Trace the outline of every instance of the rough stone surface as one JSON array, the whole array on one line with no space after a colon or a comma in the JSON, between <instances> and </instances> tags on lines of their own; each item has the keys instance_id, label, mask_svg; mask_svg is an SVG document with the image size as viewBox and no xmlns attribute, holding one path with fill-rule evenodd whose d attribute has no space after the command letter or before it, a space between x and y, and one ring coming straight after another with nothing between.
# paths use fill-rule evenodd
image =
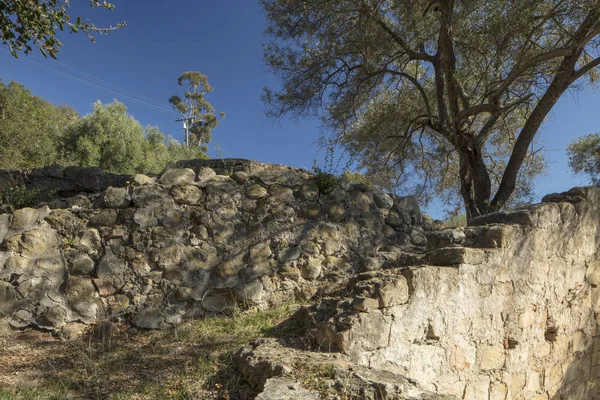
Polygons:
<instances>
[{"instance_id":1,"label":"rough stone surface","mask_svg":"<svg viewBox=\"0 0 600 400\"><path fill-rule=\"evenodd\" d=\"M314 293L318 303L302 309L304 328L315 349L337 353L357 371L367 366L389 373L412 388L467 399L597 399L600 374L600 254L600 188L585 187L545 197L543 203L478 218L472 227L436 230L439 224L422 216L414 198L368 191L366 186L341 184L324 194L307 171L240 160L213 160L184 163L163 173L157 183L150 179L142 185L128 186L133 179L75 167L22 171L0 171L0 182L31 184L46 179L45 187L58 189L50 206L31 207L0 215L0 329L7 331L34 328L68 334L71 325L122 319L144 329L166 329L193 315L228 313L238 307L263 309L292 298L308 300ZM395 396L390 381L376 381L363 372L356 398L412 398ZM391 395L376 397L383 390Z\"/></svg>"}]
</instances>

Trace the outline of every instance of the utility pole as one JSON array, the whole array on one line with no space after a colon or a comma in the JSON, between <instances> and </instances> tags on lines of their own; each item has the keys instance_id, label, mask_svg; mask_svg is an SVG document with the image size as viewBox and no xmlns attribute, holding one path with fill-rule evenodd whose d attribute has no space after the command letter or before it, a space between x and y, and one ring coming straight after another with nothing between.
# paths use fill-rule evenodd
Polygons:
<instances>
[{"instance_id":1,"label":"utility pole","mask_svg":"<svg viewBox=\"0 0 600 400\"><path fill-rule=\"evenodd\" d=\"M195 116L188 116L190 117L185 117L181 119L176 120L176 122L179 122L183 121L183 127L185 130L185 139L186 147L189 147L189 124L195 120Z\"/></svg>"}]
</instances>

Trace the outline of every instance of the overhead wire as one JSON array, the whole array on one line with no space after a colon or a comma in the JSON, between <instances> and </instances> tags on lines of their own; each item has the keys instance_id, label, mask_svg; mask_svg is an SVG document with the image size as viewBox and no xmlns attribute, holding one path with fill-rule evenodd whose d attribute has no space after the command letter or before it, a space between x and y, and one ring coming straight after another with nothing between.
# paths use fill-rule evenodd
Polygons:
<instances>
[{"instance_id":1,"label":"overhead wire","mask_svg":"<svg viewBox=\"0 0 600 400\"><path fill-rule=\"evenodd\" d=\"M119 90L154 104L162 108L163 103L128 89L110 82L86 72L71 66L58 60L53 60L53 63L56 63L65 67L80 74L88 77L98 81L105 84L109 85ZM36 53L32 53L35 57L42 58L44 57Z\"/></svg>"},{"instance_id":2,"label":"overhead wire","mask_svg":"<svg viewBox=\"0 0 600 400\"><path fill-rule=\"evenodd\" d=\"M129 100L165 113L179 116L180 114L172 110L149 102L141 99L147 97L126 89L122 88L123 90L140 97L141 98L136 98L118 91L112 90L89 81L57 69L35 61L26 57L23 59L29 62L79 82L101 90L125 98ZM95 77L94 78L116 87L119 86ZM0 51L10 54L11 53L7 50L0 48ZM155 103L159 103L154 100L147 98ZM94 77L91 74L83 73L92 77ZM77 69L70 67L75 70ZM62 63L60 64L67 65Z\"/></svg>"}]
</instances>

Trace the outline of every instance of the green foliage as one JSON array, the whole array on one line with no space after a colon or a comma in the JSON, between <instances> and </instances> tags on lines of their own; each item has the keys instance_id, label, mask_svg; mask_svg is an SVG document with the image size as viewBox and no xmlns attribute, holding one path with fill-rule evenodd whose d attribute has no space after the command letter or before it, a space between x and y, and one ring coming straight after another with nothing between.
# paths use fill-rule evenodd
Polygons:
<instances>
[{"instance_id":1,"label":"green foliage","mask_svg":"<svg viewBox=\"0 0 600 400\"><path fill-rule=\"evenodd\" d=\"M313 171L315 175L315 180L321 194L327 195L339 184L339 179L335 175L326 172L317 167L313 167Z\"/></svg>"},{"instance_id":2,"label":"green foliage","mask_svg":"<svg viewBox=\"0 0 600 400\"><path fill-rule=\"evenodd\" d=\"M111 26L104 28L97 27L91 22L80 17L73 18L67 13L70 5L68 0L14 0L0 2L0 41L9 48L14 57L18 57L18 52L22 51L26 54L32 51L32 46L37 46L44 56L56 58L62 43L56 38L57 30L63 31L66 29L72 33L83 32L94 42L93 33L106 33L124 26L122 22L115 27ZM97 7L112 10L115 5L99 0L88 0L91 8Z\"/></svg>"},{"instance_id":3,"label":"green foliage","mask_svg":"<svg viewBox=\"0 0 600 400\"><path fill-rule=\"evenodd\" d=\"M186 139L186 145L194 146L202 149L203 153L207 151L206 144L210 142L212 130L218 126L218 120L213 107L205 98L206 94L214 90L209 84L207 76L195 71L185 71L178 79L178 85L186 88L183 98L177 95L170 96L169 101L173 106L183 117L188 125L190 137ZM222 111L219 115L222 119L225 115Z\"/></svg>"},{"instance_id":4,"label":"green foliage","mask_svg":"<svg viewBox=\"0 0 600 400\"><path fill-rule=\"evenodd\" d=\"M57 163L63 163L62 155L59 150L65 132L64 127L80 118L75 110L67 106L56 106L39 97L35 96L22 85L16 82L10 82L7 86L0 81L0 144L0 168L9 169L22 169L40 167Z\"/></svg>"},{"instance_id":5,"label":"green foliage","mask_svg":"<svg viewBox=\"0 0 600 400\"><path fill-rule=\"evenodd\" d=\"M21 208L35 205L53 195L55 192L40 189L40 188L28 188L22 184L6 187L0 189L0 212L10 212Z\"/></svg>"},{"instance_id":6,"label":"green foliage","mask_svg":"<svg viewBox=\"0 0 600 400\"><path fill-rule=\"evenodd\" d=\"M569 164L575 173L583 173L589 176L593 185L600 186L600 133L581 136L569 144L567 151L569 158Z\"/></svg>"},{"instance_id":7,"label":"green foliage","mask_svg":"<svg viewBox=\"0 0 600 400\"><path fill-rule=\"evenodd\" d=\"M267 34L273 40L265 46L265 62L283 81L279 90L266 90L263 97L270 116L279 117L285 114L320 116L332 133L333 139L357 157L369 180L388 189L416 194L423 202L440 197L454 209L457 197L462 197L468 218L501 208L530 196L532 180L543 171L545 166L536 137L541 124L561 95L583 77L595 80L600 60L600 6L596 0L469 1L463 2L419 0L370 1L260 0L267 14Z\"/></svg>"},{"instance_id":8,"label":"green foliage","mask_svg":"<svg viewBox=\"0 0 600 400\"><path fill-rule=\"evenodd\" d=\"M98 166L106 171L116 173L159 173L169 163L183 159L206 157L198 148L186 148L171 138L165 143L165 138L158 128L149 126L144 129L140 123L128 114L124 104L114 100L112 104L105 105L100 102L94 103L94 112L68 127L63 149L70 162L80 166Z\"/></svg>"},{"instance_id":9,"label":"green foliage","mask_svg":"<svg viewBox=\"0 0 600 400\"><path fill-rule=\"evenodd\" d=\"M451 215L443 221L446 226L455 227L465 227L467 224L467 218L465 214L463 213L457 213Z\"/></svg>"}]
</instances>

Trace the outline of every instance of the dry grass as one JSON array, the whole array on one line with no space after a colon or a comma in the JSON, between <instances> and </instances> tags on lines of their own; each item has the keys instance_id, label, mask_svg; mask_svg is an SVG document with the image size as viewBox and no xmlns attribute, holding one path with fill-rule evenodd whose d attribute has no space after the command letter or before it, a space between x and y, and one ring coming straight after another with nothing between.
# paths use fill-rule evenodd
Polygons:
<instances>
[{"instance_id":1,"label":"dry grass","mask_svg":"<svg viewBox=\"0 0 600 400\"><path fill-rule=\"evenodd\" d=\"M0 400L85 399L250 399L252 394L233 370L230 358L231 352L249 341L262 336L277 336L290 334L274 327L293 313L294 307L284 306L279 308L262 312L241 312L229 317L216 317L183 324L169 331L155 332L135 332L131 330L116 333L109 341L95 341L89 335L82 339L69 342L62 342L49 338L24 341L14 339L4 344L0 359Z\"/></svg>"}]
</instances>

